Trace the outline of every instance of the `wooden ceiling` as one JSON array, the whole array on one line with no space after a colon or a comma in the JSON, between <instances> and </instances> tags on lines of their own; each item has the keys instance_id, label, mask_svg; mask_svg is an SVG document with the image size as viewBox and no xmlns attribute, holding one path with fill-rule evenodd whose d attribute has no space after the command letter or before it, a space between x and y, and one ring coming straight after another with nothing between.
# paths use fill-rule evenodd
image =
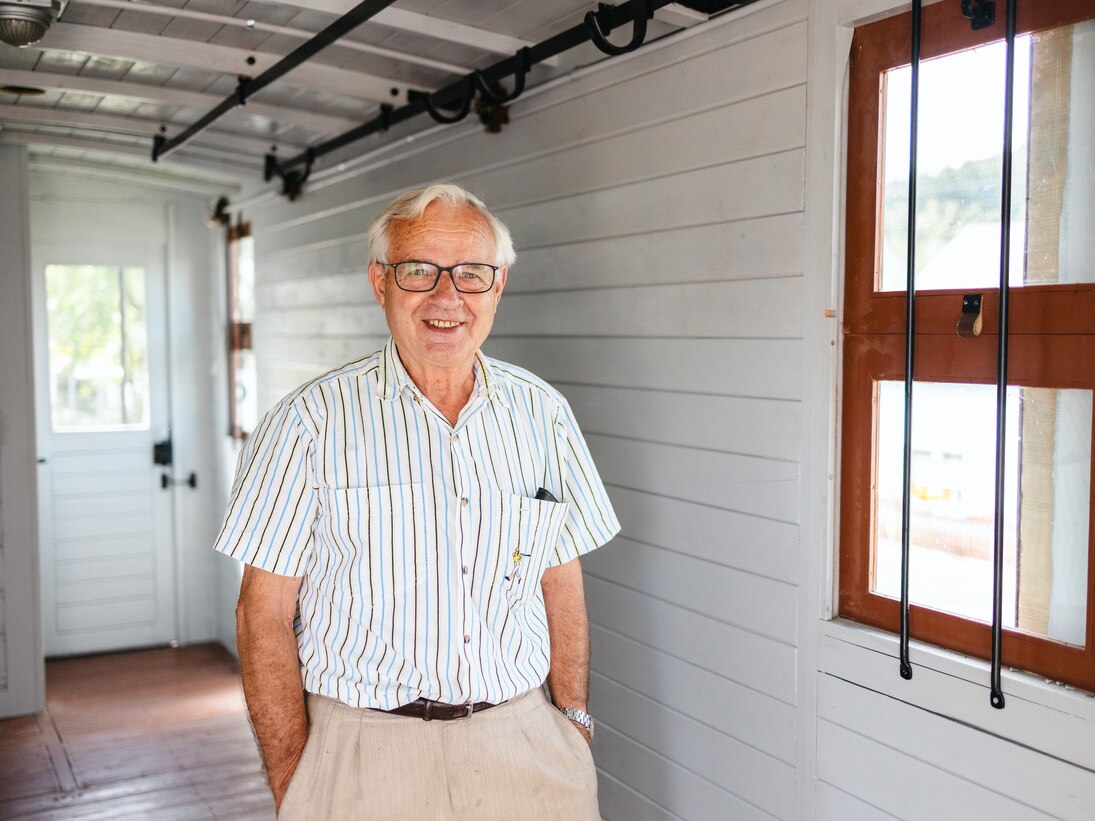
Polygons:
<instances>
[{"instance_id":1,"label":"wooden ceiling","mask_svg":"<svg viewBox=\"0 0 1095 821\"><path fill-rule=\"evenodd\" d=\"M580 22L594 3L572 0L400 0L218 121L215 125L153 166L151 159L152 138L158 133L172 137L234 91L239 76L256 76L354 6L357 0L70 0L38 45L19 49L0 43L0 86L16 89L0 93L0 142L28 144L33 157L77 167L123 167L235 185L261 180L263 155L272 149L287 157L374 117L381 103L403 104L409 90L431 91ZM529 87L576 66L604 58L591 47L576 49L530 72ZM649 40L703 20L703 15L671 5L652 22ZM417 130L433 125L427 118L419 118Z\"/></svg>"}]
</instances>

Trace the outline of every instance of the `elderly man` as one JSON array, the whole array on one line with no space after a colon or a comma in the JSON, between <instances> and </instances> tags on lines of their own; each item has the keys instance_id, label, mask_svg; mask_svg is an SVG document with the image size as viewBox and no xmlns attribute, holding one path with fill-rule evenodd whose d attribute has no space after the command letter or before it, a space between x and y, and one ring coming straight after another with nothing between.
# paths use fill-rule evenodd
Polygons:
<instances>
[{"instance_id":1,"label":"elderly man","mask_svg":"<svg viewBox=\"0 0 1095 821\"><path fill-rule=\"evenodd\" d=\"M294 391L267 414L243 452L217 549L246 563L237 611L239 651L246 699L279 814L285 819L597 819L596 777L588 745L594 725L586 712L589 644L579 556L607 542L620 528L568 405L558 392L525 370L481 354L515 254L509 232L478 199L455 185L434 185L399 196L371 225L369 279L392 335L383 350L324 375Z\"/></svg>"}]
</instances>

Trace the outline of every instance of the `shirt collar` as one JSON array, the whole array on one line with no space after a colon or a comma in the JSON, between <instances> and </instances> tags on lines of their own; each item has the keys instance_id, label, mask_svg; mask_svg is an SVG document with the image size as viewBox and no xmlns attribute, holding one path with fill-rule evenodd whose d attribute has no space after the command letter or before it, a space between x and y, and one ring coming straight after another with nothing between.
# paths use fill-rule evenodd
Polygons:
<instances>
[{"instance_id":1,"label":"shirt collar","mask_svg":"<svg viewBox=\"0 0 1095 821\"><path fill-rule=\"evenodd\" d=\"M391 402L405 390L415 393L420 392L408 373L399 356L393 338L390 336L382 352L378 380L381 399ZM475 353L476 385L473 395L482 391L486 397L504 406L507 404L502 390L497 372L479 350Z\"/></svg>"}]
</instances>

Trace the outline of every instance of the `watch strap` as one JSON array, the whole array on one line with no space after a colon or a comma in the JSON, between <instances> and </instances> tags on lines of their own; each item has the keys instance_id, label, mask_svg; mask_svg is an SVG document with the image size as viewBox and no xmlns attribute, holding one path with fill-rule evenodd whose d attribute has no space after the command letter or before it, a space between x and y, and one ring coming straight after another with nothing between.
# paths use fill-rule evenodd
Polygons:
<instances>
[{"instance_id":1,"label":"watch strap","mask_svg":"<svg viewBox=\"0 0 1095 821\"><path fill-rule=\"evenodd\" d=\"M594 722L592 716L584 710L574 707L560 707L560 712L569 720L580 725L589 732L591 739L594 731Z\"/></svg>"}]
</instances>

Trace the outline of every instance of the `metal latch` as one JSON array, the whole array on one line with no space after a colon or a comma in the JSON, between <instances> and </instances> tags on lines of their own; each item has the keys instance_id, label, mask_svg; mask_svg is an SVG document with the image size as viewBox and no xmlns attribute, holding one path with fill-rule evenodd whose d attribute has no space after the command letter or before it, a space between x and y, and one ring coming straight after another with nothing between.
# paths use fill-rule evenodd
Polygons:
<instances>
[{"instance_id":1,"label":"metal latch","mask_svg":"<svg viewBox=\"0 0 1095 821\"><path fill-rule=\"evenodd\" d=\"M153 462L157 465L169 466L173 464L173 445L171 437L153 444Z\"/></svg>"},{"instance_id":2,"label":"metal latch","mask_svg":"<svg viewBox=\"0 0 1095 821\"><path fill-rule=\"evenodd\" d=\"M967 294L963 296L962 305L962 313L956 325L956 334L961 337L978 337L982 331L982 294Z\"/></svg>"}]
</instances>

